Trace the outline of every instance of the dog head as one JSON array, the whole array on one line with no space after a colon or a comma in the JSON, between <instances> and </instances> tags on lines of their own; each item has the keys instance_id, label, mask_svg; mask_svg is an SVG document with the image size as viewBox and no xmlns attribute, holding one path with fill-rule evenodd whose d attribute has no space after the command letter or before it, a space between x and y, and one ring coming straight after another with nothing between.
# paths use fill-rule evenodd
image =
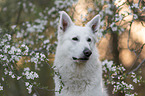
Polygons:
<instances>
[{"instance_id":1,"label":"dog head","mask_svg":"<svg viewBox=\"0 0 145 96\"><path fill-rule=\"evenodd\" d=\"M101 16L97 15L90 21L84 26L86 27L77 26L73 23L71 19L67 13L63 11L61 11L60 14L60 20L58 28L58 44L59 48L57 48L61 51L63 51L63 55L64 55L64 53L67 58L71 59L76 62L84 61L88 61L92 54L93 54L93 50L96 49L95 44L96 42L95 31L96 33L99 28L100 22L100 17Z\"/></svg>"}]
</instances>

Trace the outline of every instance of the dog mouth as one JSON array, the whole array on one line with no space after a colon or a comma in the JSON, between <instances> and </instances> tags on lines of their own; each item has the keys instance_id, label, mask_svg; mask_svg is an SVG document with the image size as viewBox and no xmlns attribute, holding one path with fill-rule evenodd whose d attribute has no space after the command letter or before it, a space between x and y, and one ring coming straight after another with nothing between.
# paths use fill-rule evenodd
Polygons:
<instances>
[{"instance_id":1,"label":"dog mouth","mask_svg":"<svg viewBox=\"0 0 145 96\"><path fill-rule=\"evenodd\" d=\"M87 57L79 58L73 57L72 56L73 60L86 61L90 59Z\"/></svg>"}]
</instances>

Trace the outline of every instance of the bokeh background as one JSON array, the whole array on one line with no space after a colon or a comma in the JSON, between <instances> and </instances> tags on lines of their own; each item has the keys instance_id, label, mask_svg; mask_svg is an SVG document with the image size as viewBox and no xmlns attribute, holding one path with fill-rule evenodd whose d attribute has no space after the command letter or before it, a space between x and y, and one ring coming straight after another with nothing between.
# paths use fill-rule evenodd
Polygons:
<instances>
[{"instance_id":1,"label":"bokeh background","mask_svg":"<svg viewBox=\"0 0 145 96\"><path fill-rule=\"evenodd\" d=\"M32 80L33 83L37 83L38 86L35 86L32 91L32 94L29 94L24 82L26 81L14 79L9 75L4 74L4 70L3 64L7 62L0 61L0 84L4 85L3 91L0 91L0 96L37 96L35 95L42 96L54 96L54 92L53 71L52 67L55 54L55 50L57 43L57 27L59 19L59 11L65 10L70 16L76 25L83 26L97 14L101 14L102 18L101 27L100 33L97 34L98 41L97 45L100 55L100 60L105 60L105 59L114 61L116 65L122 64L126 68L126 72L129 72L134 69L138 67L139 64L141 65L137 71L141 71L141 75L144 81L145 79L145 63L141 63L145 58L145 48L143 44L145 44L145 0L115 0L117 1L109 0L49 0L0 0L0 27L1 35L0 39L2 40L3 34L7 33L11 34L12 42L10 42L11 46L15 46L19 47L20 45L25 44L29 47L29 52L32 54L28 56L23 56L18 60L13 61L15 62L10 63L14 68L14 73L18 74L22 73L24 68L28 67L32 70L37 72L39 74L39 78L36 79L35 82ZM136 84L133 84L135 88L134 91L138 93L138 96L145 96L145 84L141 83L140 85ZM48 59L46 63L42 60L36 60L29 59L34 56L32 52L37 53L41 52L41 53L45 54ZM107 86L110 96L122 96L125 95L120 93L113 95L112 92L112 85ZM125 82L134 83L128 77ZM121 15L122 14L128 14L130 15L119 17L115 14ZM125 5L124 2L129 2ZM122 7L119 10L118 7ZM139 10L140 7L143 10ZM1 45L0 49L3 49ZM32 82L29 80L26 82ZM137 6L134 4L138 4ZM108 27L112 25L112 27ZM1 50L0 54L2 54ZM40 55L37 57L41 57Z\"/></svg>"}]
</instances>

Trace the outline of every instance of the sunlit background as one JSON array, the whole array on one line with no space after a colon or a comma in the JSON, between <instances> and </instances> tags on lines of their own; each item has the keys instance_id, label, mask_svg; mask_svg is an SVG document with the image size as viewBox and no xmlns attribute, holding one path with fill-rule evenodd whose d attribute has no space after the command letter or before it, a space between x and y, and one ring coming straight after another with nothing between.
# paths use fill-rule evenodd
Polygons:
<instances>
[{"instance_id":1,"label":"sunlit background","mask_svg":"<svg viewBox=\"0 0 145 96\"><path fill-rule=\"evenodd\" d=\"M96 34L96 38L98 38L98 42L96 45L98 48L100 55L100 60L104 61L105 59L113 61L116 66L122 64L126 69L125 73L129 73L133 70L137 75L142 77L142 80L145 80L145 64L145 46L144 48L145 40L145 0L77 0L15 0L0 0L0 64L0 96L54 96L54 83L53 78L54 72L52 67L55 54L55 49L57 45L57 27L59 20L59 11L65 10L70 16L76 25L83 26L97 14L101 15L100 31ZM133 94L136 93L140 96L145 96L145 85L143 82L139 83L134 83L129 76L125 81L134 86ZM113 91L113 85L109 84L107 86L109 96L124 96L125 93L118 92L114 95L112 91Z\"/></svg>"}]
</instances>

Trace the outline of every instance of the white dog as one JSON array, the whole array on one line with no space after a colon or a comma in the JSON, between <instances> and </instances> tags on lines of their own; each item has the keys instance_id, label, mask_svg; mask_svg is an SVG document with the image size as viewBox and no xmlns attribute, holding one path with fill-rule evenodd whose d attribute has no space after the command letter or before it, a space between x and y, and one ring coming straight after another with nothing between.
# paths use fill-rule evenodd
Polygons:
<instances>
[{"instance_id":1,"label":"white dog","mask_svg":"<svg viewBox=\"0 0 145 96\"><path fill-rule=\"evenodd\" d=\"M101 63L98 58L99 57L98 52L95 45L96 41L95 33L99 27L100 20L100 16L96 15L93 19L86 24L85 27L77 26L74 24L66 12L62 11L60 13L60 20L58 30L58 44L56 52L54 64L56 74L57 73L54 78L55 82L55 96L107 96L102 79L102 67Z\"/></svg>"}]
</instances>

